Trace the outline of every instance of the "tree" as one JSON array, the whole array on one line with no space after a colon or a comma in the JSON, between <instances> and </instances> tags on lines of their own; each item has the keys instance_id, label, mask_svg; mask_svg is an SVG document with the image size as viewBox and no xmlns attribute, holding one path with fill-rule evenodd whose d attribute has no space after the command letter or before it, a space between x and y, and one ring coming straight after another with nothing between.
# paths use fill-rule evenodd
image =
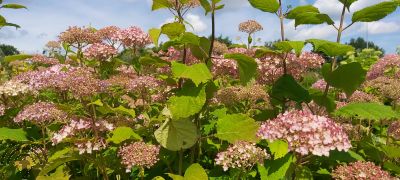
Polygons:
<instances>
[{"instance_id":1,"label":"tree","mask_svg":"<svg viewBox=\"0 0 400 180\"><path fill-rule=\"evenodd\" d=\"M398 46L396 50L396 52L399 56L400 54L400 46Z\"/></svg>"},{"instance_id":2,"label":"tree","mask_svg":"<svg viewBox=\"0 0 400 180\"><path fill-rule=\"evenodd\" d=\"M356 50L357 52L361 52L362 50L367 48L367 41L362 38L363 37L359 37L355 39L355 38L350 39L350 42L345 44L353 46ZM370 49L374 49L382 52L382 57L385 53L385 50L377 45L374 44L374 42L370 41L368 43L368 48Z\"/></svg>"},{"instance_id":3,"label":"tree","mask_svg":"<svg viewBox=\"0 0 400 180\"><path fill-rule=\"evenodd\" d=\"M228 37L227 36L225 37L221 35L217 36L219 37L215 37L215 40L225 44L229 47L230 46L233 44L231 39Z\"/></svg>"},{"instance_id":4,"label":"tree","mask_svg":"<svg viewBox=\"0 0 400 180\"><path fill-rule=\"evenodd\" d=\"M10 45L0 44L0 50L3 52L4 56L8 56L13 55L20 54L20 52L15 47Z\"/></svg>"}]
</instances>

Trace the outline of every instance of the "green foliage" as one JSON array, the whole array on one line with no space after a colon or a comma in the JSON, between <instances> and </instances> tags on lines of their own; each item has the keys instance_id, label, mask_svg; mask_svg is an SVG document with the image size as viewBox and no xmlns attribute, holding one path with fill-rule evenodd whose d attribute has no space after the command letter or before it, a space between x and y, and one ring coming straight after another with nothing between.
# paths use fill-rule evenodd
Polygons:
<instances>
[{"instance_id":1,"label":"green foliage","mask_svg":"<svg viewBox=\"0 0 400 180\"><path fill-rule=\"evenodd\" d=\"M15 47L10 45L0 44L0 51L2 51L5 56L10 56L20 54L20 52Z\"/></svg>"},{"instance_id":2,"label":"green foliage","mask_svg":"<svg viewBox=\"0 0 400 180\"><path fill-rule=\"evenodd\" d=\"M118 127L112 131L112 136L106 140L108 141L106 142L112 142L116 144L119 144L123 142L124 141L131 139L140 140L142 139L139 135L134 132L132 128L128 127Z\"/></svg>"},{"instance_id":3,"label":"green foliage","mask_svg":"<svg viewBox=\"0 0 400 180\"><path fill-rule=\"evenodd\" d=\"M381 52L381 55L378 55L381 56L384 54L385 54L385 50L374 43L375 42L369 41L367 42L364 38L360 37L356 38L351 38L349 42L345 44L353 46L356 50L358 52L362 51L363 50L368 48L373 49L374 49Z\"/></svg>"},{"instance_id":4,"label":"green foliage","mask_svg":"<svg viewBox=\"0 0 400 180\"><path fill-rule=\"evenodd\" d=\"M289 99L299 103L304 102L309 102L311 101L311 97L308 91L299 84L296 81L291 75L283 75L276 81L272 88L271 92L272 98L282 102L286 99Z\"/></svg>"},{"instance_id":5,"label":"green foliage","mask_svg":"<svg viewBox=\"0 0 400 180\"><path fill-rule=\"evenodd\" d=\"M230 115L227 115L222 117L218 119L217 124L217 132L216 137L217 137L222 140L225 140L231 143L233 143L237 141L247 141L256 142L257 140L256 133L258 129L259 125L255 121L255 120L243 114L234 114Z\"/></svg>"},{"instance_id":6,"label":"green foliage","mask_svg":"<svg viewBox=\"0 0 400 180\"><path fill-rule=\"evenodd\" d=\"M291 52L293 49L297 56L300 56L301 53L303 48L304 48L305 42L301 41L282 41L274 44L274 46L278 49L283 51L284 52Z\"/></svg>"},{"instance_id":7,"label":"green foliage","mask_svg":"<svg viewBox=\"0 0 400 180\"><path fill-rule=\"evenodd\" d=\"M15 55L5 56L4 61L9 63L17 60L23 60L33 57L32 55L22 54L17 54L19 55Z\"/></svg>"},{"instance_id":8,"label":"green foliage","mask_svg":"<svg viewBox=\"0 0 400 180\"><path fill-rule=\"evenodd\" d=\"M154 132L154 135L157 141L165 148L172 151L178 151L182 149L187 149L192 147L196 142L198 138L198 135L196 127L194 123L187 119L176 120L172 120L168 119L161 126L161 127Z\"/></svg>"},{"instance_id":9,"label":"green foliage","mask_svg":"<svg viewBox=\"0 0 400 180\"><path fill-rule=\"evenodd\" d=\"M354 62L352 63L351 63L340 66L332 72L331 69L331 64L328 63L323 66L322 70L322 74L326 82L330 85L337 88L341 89L346 93L347 97L351 96L355 90L357 90L365 80L366 72L359 63L355 62Z\"/></svg>"},{"instance_id":10,"label":"green foliage","mask_svg":"<svg viewBox=\"0 0 400 180\"><path fill-rule=\"evenodd\" d=\"M288 143L286 141L280 140L276 140L272 142L268 142L268 146L271 152L274 157L274 159L279 159L283 157L287 154L289 150L288 149Z\"/></svg>"},{"instance_id":11,"label":"green foliage","mask_svg":"<svg viewBox=\"0 0 400 180\"><path fill-rule=\"evenodd\" d=\"M3 140L21 141L28 141L27 137L27 133L22 129L12 129L4 127L1 127L0 130L0 141Z\"/></svg>"},{"instance_id":12,"label":"green foliage","mask_svg":"<svg viewBox=\"0 0 400 180\"><path fill-rule=\"evenodd\" d=\"M173 39L178 37L185 32L186 29L184 25L180 23L176 22L172 23L164 24L161 28L161 33L166 35L171 39Z\"/></svg>"},{"instance_id":13,"label":"green foliage","mask_svg":"<svg viewBox=\"0 0 400 180\"><path fill-rule=\"evenodd\" d=\"M352 103L348 105L345 105L347 106L341 108L334 112L334 115L339 117L348 118L353 118L363 120L371 120L375 121L388 120L399 118L399 114L396 112L389 106L373 103Z\"/></svg>"},{"instance_id":14,"label":"green foliage","mask_svg":"<svg viewBox=\"0 0 400 180\"><path fill-rule=\"evenodd\" d=\"M249 2L253 7L265 12L273 13L277 12L280 6L277 0L248 0Z\"/></svg>"},{"instance_id":15,"label":"green foliage","mask_svg":"<svg viewBox=\"0 0 400 180\"><path fill-rule=\"evenodd\" d=\"M251 80L255 78L257 71L257 65L256 61L252 58L242 54L225 54L225 58L230 59L237 61L239 69L240 80L242 84L243 85L247 85Z\"/></svg>"},{"instance_id":16,"label":"green foliage","mask_svg":"<svg viewBox=\"0 0 400 180\"><path fill-rule=\"evenodd\" d=\"M389 1L391 2L382 2L365 8L355 12L354 13L352 17L352 22L370 22L377 21L384 18L395 11L396 10L398 6L398 2L394 1Z\"/></svg>"},{"instance_id":17,"label":"green foliage","mask_svg":"<svg viewBox=\"0 0 400 180\"><path fill-rule=\"evenodd\" d=\"M187 65L175 62L172 62L172 66L171 66L174 77L179 78L184 78L191 79L198 87L201 83L205 83L213 78L206 64L203 63L195 64L191 66L187 66Z\"/></svg>"},{"instance_id":18,"label":"green foliage","mask_svg":"<svg viewBox=\"0 0 400 180\"><path fill-rule=\"evenodd\" d=\"M66 167L63 166L59 166L54 173L50 173L52 174L48 176L39 176L35 179L40 180L68 180L70 179L70 175L67 174L69 173L64 172L64 168Z\"/></svg>"},{"instance_id":19,"label":"green foliage","mask_svg":"<svg viewBox=\"0 0 400 180\"><path fill-rule=\"evenodd\" d=\"M314 52L321 52L327 55L328 56L332 57L346 55L348 52L353 51L354 51L354 48L352 46L340 44L340 43L331 42L329 41L317 39L310 39L306 41L312 44L314 48Z\"/></svg>"},{"instance_id":20,"label":"green foliage","mask_svg":"<svg viewBox=\"0 0 400 180\"><path fill-rule=\"evenodd\" d=\"M156 47L158 47L159 43L158 45L159 38L161 34L161 31L163 30L159 29L153 28L149 30L149 35L153 42Z\"/></svg>"},{"instance_id":21,"label":"green foliage","mask_svg":"<svg viewBox=\"0 0 400 180\"><path fill-rule=\"evenodd\" d=\"M182 176L169 173L168 172L168 176L174 180L208 180L208 177L205 171L201 165L197 163L190 165L186 171L185 172L184 177L182 177Z\"/></svg>"},{"instance_id":22,"label":"green foliage","mask_svg":"<svg viewBox=\"0 0 400 180\"><path fill-rule=\"evenodd\" d=\"M278 179L292 179L292 174L294 170L293 166L296 161L296 158L291 153L287 154L283 157L279 159L271 160L267 160L264 166L260 165L258 165L258 170L260 174L261 180Z\"/></svg>"},{"instance_id":23,"label":"green foliage","mask_svg":"<svg viewBox=\"0 0 400 180\"><path fill-rule=\"evenodd\" d=\"M171 113L173 119L176 119L187 118L199 112L203 107L206 101L206 94L205 90L206 86L202 85L198 87L194 87L188 84L186 84L177 94L176 96L171 97L168 101L168 107Z\"/></svg>"},{"instance_id":24,"label":"green foliage","mask_svg":"<svg viewBox=\"0 0 400 180\"><path fill-rule=\"evenodd\" d=\"M299 6L293 9L289 12L288 13L286 17L288 19L294 19L295 21L295 27L296 27L303 24L319 24L326 23L330 25L334 24L334 21L326 14L321 14L317 8L313 6L309 5L305 5L307 6Z\"/></svg>"},{"instance_id":25,"label":"green foliage","mask_svg":"<svg viewBox=\"0 0 400 180\"><path fill-rule=\"evenodd\" d=\"M350 12L350 6L355 2L359 0L339 0L339 2L341 2Z\"/></svg>"}]
</instances>

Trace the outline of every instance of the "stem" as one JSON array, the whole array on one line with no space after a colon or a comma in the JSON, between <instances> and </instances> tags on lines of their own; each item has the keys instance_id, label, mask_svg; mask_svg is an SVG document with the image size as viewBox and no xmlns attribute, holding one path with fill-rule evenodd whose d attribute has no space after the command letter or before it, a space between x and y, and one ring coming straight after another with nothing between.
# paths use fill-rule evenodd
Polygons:
<instances>
[{"instance_id":1,"label":"stem","mask_svg":"<svg viewBox=\"0 0 400 180\"><path fill-rule=\"evenodd\" d=\"M179 152L179 175L182 175L183 173L182 174L183 170L183 150L182 148Z\"/></svg>"},{"instance_id":2,"label":"stem","mask_svg":"<svg viewBox=\"0 0 400 180\"><path fill-rule=\"evenodd\" d=\"M46 164L48 160L47 155L47 150L45 136L46 133L44 132L46 131L45 128L46 127L41 127L42 135L42 141L44 156L44 157Z\"/></svg>"},{"instance_id":3,"label":"stem","mask_svg":"<svg viewBox=\"0 0 400 180\"><path fill-rule=\"evenodd\" d=\"M210 47L207 60L206 63L207 65L211 60L212 54L214 46L215 34L215 11L213 6L212 14L211 12L212 27L211 40L210 38L211 42ZM214 7L215 5L213 4Z\"/></svg>"},{"instance_id":4,"label":"stem","mask_svg":"<svg viewBox=\"0 0 400 180\"><path fill-rule=\"evenodd\" d=\"M285 39L285 35L284 22L284 18L285 18L283 14L282 5L282 0L279 0L279 17L280 21L281 35L281 41L284 41Z\"/></svg>"}]
</instances>

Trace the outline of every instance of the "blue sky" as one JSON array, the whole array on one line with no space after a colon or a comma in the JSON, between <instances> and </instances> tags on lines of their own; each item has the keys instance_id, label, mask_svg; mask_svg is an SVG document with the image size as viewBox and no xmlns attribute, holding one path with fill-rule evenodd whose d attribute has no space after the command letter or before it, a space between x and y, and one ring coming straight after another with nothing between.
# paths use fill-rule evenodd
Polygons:
<instances>
[{"instance_id":1,"label":"blue sky","mask_svg":"<svg viewBox=\"0 0 400 180\"><path fill-rule=\"evenodd\" d=\"M29 53L39 53L47 42L51 40L56 40L58 34L70 26L91 26L96 28L100 28L105 26L114 25L122 27L139 26L146 30L155 27L159 27L164 23L171 20L172 15L166 10L151 12L151 0L4 0L5 3L19 3L27 6L29 10L1 10L0 14L6 17L8 21L19 24L23 28L16 30L13 28L4 28L0 30L0 43L10 44L15 46L20 50ZM251 7L247 0L221 0L226 5L224 9L217 14L217 35L221 34L229 37L235 41L239 37L246 39L243 33L238 32L238 24L249 19L255 19L263 25L264 30L256 34L256 38L261 38L262 41L272 41L279 38L279 23L277 18L274 14L265 13ZM378 22L368 24L369 34L369 39L385 49L389 53L393 53L398 45L400 45L400 7L395 13ZM302 40L310 38L318 38L330 40L335 40L336 36L335 29L331 26L325 25L309 25L301 26L295 29L293 21L285 21L286 35L290 40ZM294 6L301 4L312 4L319 8L321 12L331 15L336 22L338 20L341 8L338 0L283 0L285 4L290 4ZM205 16L202 8L197 8L188 13L186 18L193 26L196 33L206 36L210 34L210 18ZM350 38L359 36L366 37L366 23L357 23L344 32L343 42L347 42ZM367 6L383 1L385 0L358 0L351 9L352 12ZM347 20L351 19L351 13L346 13Z\"/></svg>"}]
</instances>

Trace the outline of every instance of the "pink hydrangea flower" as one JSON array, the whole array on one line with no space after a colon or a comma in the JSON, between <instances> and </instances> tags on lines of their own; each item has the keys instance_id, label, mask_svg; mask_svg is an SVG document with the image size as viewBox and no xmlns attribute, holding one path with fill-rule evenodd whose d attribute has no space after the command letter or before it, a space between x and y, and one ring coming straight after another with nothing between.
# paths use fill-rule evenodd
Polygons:
<instances>
[{"instance_id":1,"label":"pink hydrangea flower","mask_svg":"<svg viewBox=\"0 0 400 180\"><path fill-rule=\"evenodd\" d=\"M122 160L121 162L126 168L126 172L130 172L131 168L136 166L139 167L146 168L150 168L156 164L159 160L158 156L159 154L160 147L159 146L147 144L143 142L134 142L134 143L121 147L118 153Z\"/></svg>"},{"instance_id":2,"label":"pink hydrangea flower","mask_svg":"<svg viewBox=\"0 0 400 180\"><path fill-rule=\"evenodd\" d=\"M102 60L102 61L106 60L110 58L118 53L117 49L116 49L112 46L101 43L96 43L87 48L84 52L84 56L89 59L91 59Z\"/></svg>"},{"instance_id":3,"label":"pink hydrangea flower","mask_svg":"<svg viewBox=\"0 0 400 180\"><path fill-rule=\"evenodd\" d=\"M67 114L63 111L59 110L55 104L50 102L39 102L34 104L26 106L23 110L19 112L17 116L14 118L14 122L19 123L25 120L31 121L35 124L44 125L50 123L54 121L59 120L61 121L66 119L67 118Z\"/></svg>"},{"instance_id":4,"label":"pink hydrangea flower","mask_svg":"<svg viewBox=\"0 0 400 180\"><path fill-rule=\"evenodd\" d=\"M329 156L329 151L336 149L340 151L348 151L351 147L350 141L341 126L327 117L314 115L310 111L292 110L279 115L275 119L264 122L258 131L257 135L263 139L273 141L279 139L283 139L287 141L289 145L289 150L293 151L302 155L306 155L311 154L319 156Z\"/></svg>"},{"instance_id":5,"label":"pink hydrangea flower","mask_svg":"<svg viewBox=\"0 0 400 180\"><path fill-rule=\"evenodd\" d=\"M384 171L378 166L371 162L366 162L358 161L356 162L351 163L348 165L342 165L336 168L332 173L332 177L337 180L370 180L368 179L375 180L394 180L398 178L391 177L391 176L388 172Z\"/></svg>"}]
</instances>

